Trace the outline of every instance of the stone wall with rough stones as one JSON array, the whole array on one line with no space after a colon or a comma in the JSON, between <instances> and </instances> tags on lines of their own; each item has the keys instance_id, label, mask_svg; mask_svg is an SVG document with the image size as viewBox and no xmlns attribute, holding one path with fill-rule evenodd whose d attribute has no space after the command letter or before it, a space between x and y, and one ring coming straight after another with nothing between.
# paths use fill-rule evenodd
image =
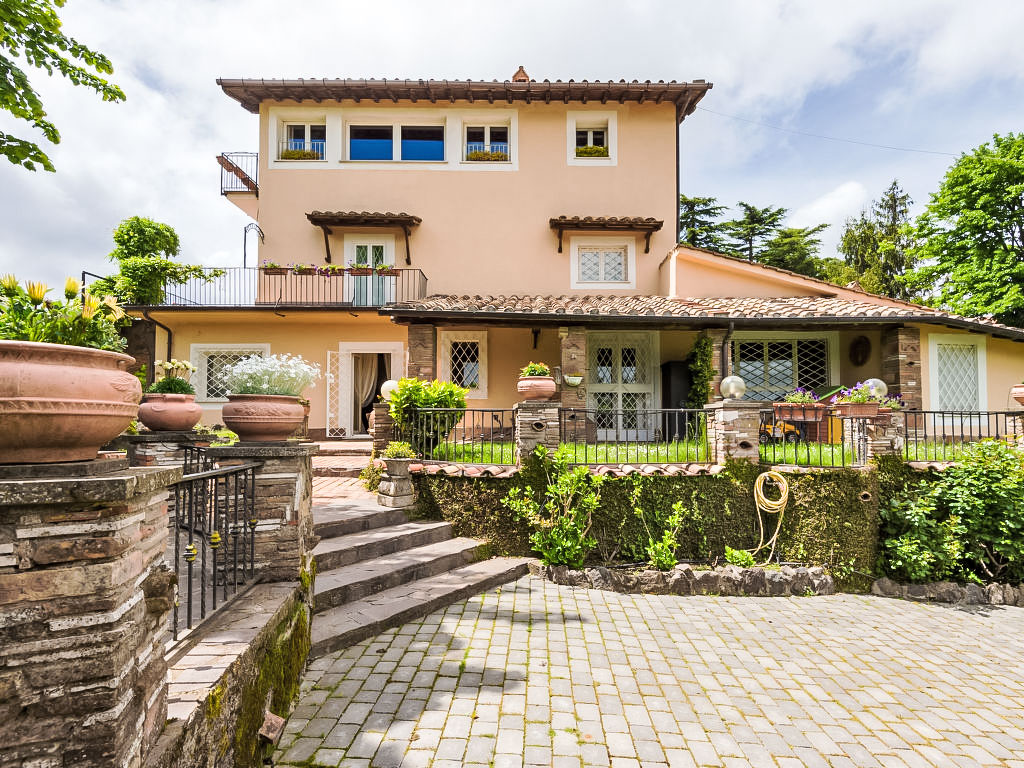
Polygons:
<instances>
[{"instance_id":1,"label":"stone wall with rough stones","mask_svg":"<svg viewBox=\"0 0 1024 768\"><path fill-rule=\"evenodd\" d=\"M1024 606L1024 587L997 583L984 586L975 584L959 584L947 581L924 584L902 584L885 577L873 582L871 594L878 596L900 598L921 602L933 602L976 605L980 604Z\"/></svg>"},{"instance_id":2,"label":"stone wall with rough stones","mask_svg":"<svg viewBox=\"0 0 1024 768\"><path fill-rule=\"evenodd\" d=\"M515 458L518 465L535 450L538 445L544 445L551 453L558 449L560 440L559 403L554 401L524 401L514 405L514 424Z\"/></svg>"},{"instance_id":3,"label":"stone wall with rough stones","mask_svg":"<svg viewBox=\"0 0 1024 768\"><path fill-rule=\"evenodd\" d=\"M182 466L185 455L185 446L206 445L210 439L191 432L145 432L137 435L126 435L122 437L130 465L143 467L160 466Z\"/></svg>"},{"instance_id":4,"label":"stone wall with rough stones","mask_svg":"<svg viewBox=\"0 0 1024 768\"><path fill-rule=\"evenodd\" d=\"M722 464L728 459L744 459L756 463L760 462L759 441L761 420L760 405L756 403L732 400L724 401L720 400L705 406L710 457L709 462Z\"/></svg>"},{"instance_id":5,"label":"stone wall with rough stones","mask_svg":"<svg viewBox=\"0 0 1024 768\"><path fill-rule=\"evenodd\" d=\"M562 566L544 566L535 562L530 565L531 573L558 584L626 593L694 595L749 596L797 596L834 594L835 589L832 577L821 567L742 568L734 565L721 566L711 569L697 569L687 564L680 564L668 572L650 569L639 571L593 567L577 570Z\"/></svg>"},{"instance_id":6,"label":"stone wall with rough stones","mask_svg":"<svg viewBox=\"0 0 1024 768\"><path fill-rule=\"evenodd\" d=\"M176 580L163 559L167 537L167 485L181 478L180 468L124 468L93 476L16 479L8 469L0 484L0 563L0 768L55 768L60 765L81 768L138 768L146 763L147 755L166 721L166 666L164 655Z\"/></svg>"}]
</instances>

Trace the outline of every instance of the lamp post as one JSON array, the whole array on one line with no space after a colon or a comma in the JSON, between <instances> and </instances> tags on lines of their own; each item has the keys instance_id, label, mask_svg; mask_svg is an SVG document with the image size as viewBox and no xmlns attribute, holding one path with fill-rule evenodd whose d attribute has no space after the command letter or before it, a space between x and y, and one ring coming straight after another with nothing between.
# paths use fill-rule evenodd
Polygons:
<instances>
[{"instance_id":1,"label":"lamp post","mask_svg":"<svg viewBox=\"0 0 1024 768\"><path fill-rule=\"evenodd\" d=\"M722 379L719 387L721 396L726 400L733 399L741 399L745 394L747 388L745 382L740 376L733 374Z\"/></svg>"}]
</instances>

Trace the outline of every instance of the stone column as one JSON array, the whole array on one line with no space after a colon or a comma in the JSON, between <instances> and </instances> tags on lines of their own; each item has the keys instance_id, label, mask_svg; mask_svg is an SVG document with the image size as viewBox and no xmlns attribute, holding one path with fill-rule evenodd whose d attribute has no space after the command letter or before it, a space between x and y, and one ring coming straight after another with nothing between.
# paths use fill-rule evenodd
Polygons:
<instances>
[{"instance_id":1,"label":"stone column","mask_svg":"<svg viewBox=\"0 0 1024 768\"><path fill-rule=\"evenodd\" d=\"M728 375L731 350L726 343L727 330L721 329L708 329L705 333L712 342L712 368L713 372L711 382L712 397L715 401L721 399L719 388L722 378ZM723 347L725 351L726 364L723 366Z\"/></svg>"},{"instance_id":2,"label":"stone column","mask_svg":"<svg viewBox=\"0 0 1024 768\"><path fill-rule=\"evenodd\" d=\"M208 445L209 437L198 435L191 431L186 432L145 432L135 435L124 435L120 438L126 446L129 463L132 467L165 466L182 466L184 459L184 450L185 446Z\"/></svg>"},{"instance_id":3,"label":"stone column","mask_svg":"<svg viewBox=\"0 0 1024 768\"><path fill-rule=\"evenodd\" d=\"M735 400L719 400L706 406L708 439L709 443L710 461L721 464L727 459L743 459L755 462L760 462L759 445L760 421L761 404Z\"/></svg>"},{"instance_id":4,"label":"stone column","mask_svg":"<svg viewBox=\"0 0 1024 768\"><path fill-rule=\"evenodd\" d=\"M320 450L318 445L311 443L274 444L243 443L232 446L215 446L208 449L206 454L222 467L250 463L259 463L255 480L255 567L263 573L265 579L279 581L297 580L301 572L308 567L307 559L318 539L313 532L311 505L312 497L312 457Z\"/></svg>"},{"instance_id":5,"label":"stone column","mask_svg":"<svg viewBox=\"0 0 1024 768\"><path fill-rule=\"evenodd\" d=\"M415 489L411 480L410 467L413 459L394 459L388 458L384 460L386 468L378 488L378 505L394 508L405 508L413 506L415 502Z\"/></svg>"},{"instance_id":6,"label":"stone column","mask_svg":"<svg viewBox=\"0 0 1024 768\"><path fill-rule=\"evenodd\" d=\"M374 455L379 457L390 441L394 440L394 422L390 412L390 404L378 402L373 405L373 413L372 444Z\"/></svg>"},{"instance_id":7,"label":"stone column","mask_svg":"<svg viewBox=\"0 0 1024 768\"><path fill-rule=\"evenodd\" d=\"M921 351L920 330L915 327L890 327L883 330L881 340L882 368L882 378L889 387L890 394L900 393L908 409L917 410L922 409L921 368Z\"/></svg>"},{"instance_id":8,"label":"stone column","mask_svg":"<svg viewBox=\"0 0 1024 768\"><path fill-rule=\"evenodd\" d=\"M0 469L0 745L0 766L138 768L143 765L167 718L165 645L168 640L175 579L164 558L168 535L167 486L181 478L181 468L129 468L126 458L72 464L11 466Z\"/></svg>"},{"instance_id":9,"label":"stone column","mask_svg":"<svg viewBox=\"0 0 1024 768\"><path fill-rule=\"evenodd\" d=\"M906 430L905 425L906 419L905 414L899 411L888 413L883 413L865 423L867 460L878 455L895 454L902 454L904 446Z\"/></svg>"},{"instance_id":10,"label":"stone column","mask_svg":"<svg viewBox=\"0 0 1024 768\"><path fill-rule=\"evenodd\" d=\"M428 324L410 324L408 328L408 336L409 354L407 375L411 377L429 381L436 378L436 329L434 325Z\"/></svg>"},{"instance_id":11,"label":"stone column","mask_svg":"<svg viewBox=\"0 0 1024 768\"><path fill-rule=\"evenodd\" d=\"M563 382L560 391L561 404L568 408L586 408L586 391L588 356L586 332L585 327L579 326L559 327L559 334L561 349L561 365ZM566 384L564 380L566 376L582 376L582 383L577 387L572 387Z\"/></svg>"},{"instance_id":12,"label":"stone column","mask_svg":"<svg viewBox=\"0 0 1024 768\"><path fill-rule=\"evenodd\" d=\"M515 462L521 466L524 459L530 455L538 445L544 445L551 453L557 449L560 441L559 426L559 403L552 401L523 401L513 407L514 417Z\"/></svg>"}]
</instances>

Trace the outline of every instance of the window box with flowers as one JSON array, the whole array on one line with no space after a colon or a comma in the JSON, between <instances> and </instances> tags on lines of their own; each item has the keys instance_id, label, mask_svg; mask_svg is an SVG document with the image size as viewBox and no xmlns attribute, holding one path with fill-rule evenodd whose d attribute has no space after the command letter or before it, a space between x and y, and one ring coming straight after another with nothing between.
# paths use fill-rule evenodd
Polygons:
<instances>
[{"instance_id":1,"label":"window box with flowers","mask_svg":"<svg viewBox=\"0 0 1024 768\"><path fill-rule=\"evenodd\" d=\"M290 268L268 260L266 260L259 266L262 273L269 275L286 275L290 270Z\"/></svg>"},{"instance_id":2,"label":"window box with flowers","mask_svg":"<svg viewBox=\"0 0 1024 768\"><path fill-rule=\"evenodd\" d=\"M830 399L836 415L842 417L872 418L878 415L879 407L879 401L866 382L858 382L854 387L844 388Z\"/></svg>"},{"instance_id":3,"label":"window box with flowers","mask_svg":"<svg viewBox=\"0 0 1024 768\"><path fill-rule=\"evenodd\" d=\"M782 401L773 403L773 409L776 420L795 422L819 422L824 420L827 412L826 405L820 402L817 394L811 389L799 387L784 396Z\"/></svg>"}]
</instances>

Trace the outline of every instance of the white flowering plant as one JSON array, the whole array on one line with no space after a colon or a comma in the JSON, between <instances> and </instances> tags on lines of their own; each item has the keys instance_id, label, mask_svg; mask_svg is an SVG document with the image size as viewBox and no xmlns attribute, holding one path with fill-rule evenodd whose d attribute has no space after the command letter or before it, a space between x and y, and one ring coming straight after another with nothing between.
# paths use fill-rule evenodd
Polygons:
<instances>
[{"instance_id":1,"label":"white flowering plant","mask_svg":"<svg viewBox=\"0 0 1024 768\"><path fill-rule=\"evenodd\" d=\"M226 368L224 380L230 394L254 394L283 395L299 397L305 388L313 387L322 374L319 365L308 362L301 357L287 354L265 356L255 355L244 358Z\"/></svg>"}]
</instances>

